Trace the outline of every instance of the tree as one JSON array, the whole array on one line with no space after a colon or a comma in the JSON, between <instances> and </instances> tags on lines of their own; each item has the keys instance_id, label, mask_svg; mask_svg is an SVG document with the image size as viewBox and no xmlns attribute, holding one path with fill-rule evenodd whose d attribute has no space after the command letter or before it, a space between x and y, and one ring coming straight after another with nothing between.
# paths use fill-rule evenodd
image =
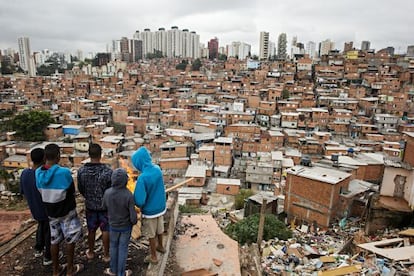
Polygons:
<instances>
[{"instance_id":1,"label":"tree","mask_svg":"<svg viewBox=\"0 0 414 276\"><path fill-rule=\"evenodd\" d=\"M2 62L1 60L1 74L5 75L10 74L14 74L12 73L16 72L16 67L11 62L7 60L3 60Z\"/></svg>"},{"instance_id":2,"label":"tree","mask_svg":"<svg viewBox=\"0 0 414 276\"><path fill-rule=\"evenodd\" d=\"M0 178L4 184L5 187L7 191L11 191L11 185L10 180L15 180L15 178L14 174L9 172L4 168L0 168Z\"/></svg>"},{"instance_id":3,"label":"tree","mask_svg":"<svg viewBox=\"0 0 414 276\"><path fill-rule=\"evenodd\" d=\"M225 233L234 239L238 241L242 245L247 243L249 244L257 241L258 230L259 220L260 214L254 214L234 224L229 224L225 229ZM284 223L280 221L272 214L266 214L263 232L263 240L268 240L277 237L278 239L285 240L292 237L292 232L286 227Z\"/></svg>"},{"instance_id":4,"label":"tree","mask_svg":"<svg viewBox=\"0 0 414 276\"><path fill-rule=\"evenodd\" d=\"M178 64L177 63L176 69L178 70L185 71L188 64L188 61L186 60L182 60L182 62Z\"/></svg>"},{"instance_id":5,"label":"tree","mask_svg":"<svg viewBox=\"0 0 414 276\"><path fill-rule=\"evenodd\" d=\"M239 210L240 209L244 208L244 204L245 200L254 194L252 190L248 189L241 189L237 195L236 194L235 201L235 209Z\"/></svg>"},{"instance_id":6,"label":"tree","mask_svg":"<svg viewBox=\"0 0 414 276\"><path fill-rule=\"evenodd\" d=\"M49 112L43 111L29 111L31 112L26 112L16 115L12 120L11 124L13 128L16 132L15 136L17 139L29 141L45 141L46 139L44 132L45 129L49 124L54 122L54 120L51 116Z\"/></svg>"},{"instance_id":7,"label":"tree","mask_svg":"<svg viewBox=\"0 0 414 276\"><path fill-rule=\"evenodd\" d=\"M202 65L201 61L198 57L197 59L193 61L191 69L193 71L199 71Z\"/></svg>"},{"instance_id":8,"label":"tree","mask_svg":"<svg viewBox=\"0 0 414 276\"><path fill-rule=\"evenodd\" d=\"M227 55L223 54L219 54L218 56L218 60L225 61L227 60Z\"/></svg>"},{"instance_id":9,"label":"tree","mask_svg":"<svg viewBox=\"0 0 414 276\"><path fill-rule=\"evenodd\" d=\"M282 98L284 99L288 99L290 97L290 93L287 89L283 89L282 92Z\"/></svg>"}]
</instances>

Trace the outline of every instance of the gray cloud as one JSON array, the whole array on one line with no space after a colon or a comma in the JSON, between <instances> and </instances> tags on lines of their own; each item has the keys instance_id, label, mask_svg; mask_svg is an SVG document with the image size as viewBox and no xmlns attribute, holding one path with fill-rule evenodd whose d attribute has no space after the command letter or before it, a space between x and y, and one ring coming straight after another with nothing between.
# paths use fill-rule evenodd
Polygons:
<instances>
[{"instance_id":1,"label":"gray cloud","mask_svg":"<svg viewBox=\"0 0 414 276\"><path fill-rule=\"evenodd\" d=\"M388 46L395 46L397 50L405 51L407 46L414 44L413 28L414 24L414 3L410 0L379 1L371 0L328 1L324 0L303 1L297 0L282 1L274 0L260 0L256 1L244 0L211 0L207 1L179 0L136 1L130 0L39 0L35 1L17 0L0 0L0 49L11 47L17 49L17 38L21 36L30 36L33 51L46 48L54 50L69 50L82 49L86 51L103 51L108 43L113 39L118 39L123 36L131 37L135 30L141 31L145 28L157 29L161 27L169 28L175 25L182 29L187 28L200 34L202 43L206 43L212 37L218 37L221 46L236 41L243 41L251 44L254 52L258 52L259 31L269 31L271 40L276 42L279 33L286 32L289 40L296 35L300 41L305 43L310 40L317 42L329 38L335 41L337 49L342 49L344 42L352 40L357 48L362 40L370 40L372 47L378 49Z\"/></svg>"}]
</instances>

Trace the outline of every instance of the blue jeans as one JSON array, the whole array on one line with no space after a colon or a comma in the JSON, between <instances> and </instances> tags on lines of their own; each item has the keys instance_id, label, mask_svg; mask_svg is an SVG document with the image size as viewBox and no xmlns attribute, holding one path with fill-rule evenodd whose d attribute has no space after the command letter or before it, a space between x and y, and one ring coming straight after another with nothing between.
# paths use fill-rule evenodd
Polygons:
<instances>
[{"instance_id":1,"label":"blue jeans","mask_svg":"<svg viewBox=\"0 0 414 276\"><path fill-rule=\"evenodd\" d=\"M111 272L116 274L118 276L123 276L125 275L127 255L128 255L128 246L130 239L132 229L122 230L110 229L110 266Z\"/></svg>"}]
</instances>

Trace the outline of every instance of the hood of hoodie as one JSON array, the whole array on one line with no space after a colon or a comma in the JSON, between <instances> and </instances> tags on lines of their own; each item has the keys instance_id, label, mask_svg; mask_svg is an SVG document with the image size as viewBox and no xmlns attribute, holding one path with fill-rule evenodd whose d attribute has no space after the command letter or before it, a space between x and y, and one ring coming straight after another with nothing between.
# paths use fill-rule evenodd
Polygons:
<instances>
[{"instance_id":1,"label":"hood of hoodie","mask_svg":"<svg viewBox=\"0 0 414 276\"><path fill-rule=\"evenodd\" d=\"M151 167L152 165L152 159L150 154L148 150L144 147L140 147L132 156L131 159L132 163L136 169L137 169L141 172L144 172L145 169Z\"/></svg>"},{"instance_id":2,"label":"hood of hoodie","mask_svg":"<svg viewBox=\"0 0 414 276\"><path fill-rule=\"evenodd\" d=\"M46 170L43 166L37 169L37 172L36 177L37 181L40 185L41 186L48 186L52 181L53 177L59 168L60 167L56 164L54 165L47 169Z\"/></svg>"}]
</instances>

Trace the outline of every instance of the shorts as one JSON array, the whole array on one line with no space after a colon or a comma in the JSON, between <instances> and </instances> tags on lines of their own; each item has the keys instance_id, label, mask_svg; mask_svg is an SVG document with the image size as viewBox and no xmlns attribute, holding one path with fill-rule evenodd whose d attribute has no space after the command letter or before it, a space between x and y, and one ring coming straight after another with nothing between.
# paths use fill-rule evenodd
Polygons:
<instances>
[{"instance_id":1,"label":"shorts","mask_svg":"<svg viewBox=\"0 0 414 276\"><path fill-rule=\"evenodd\" d=\"M149 238L155 238L156 236L164 233L164 216L159 216L161 217L151 218L143 218L142 232L144 236L148 237Z\"/></svg>"},{"instance_id":2,"label":"shorts","mask_svg":"<svg viewBox=\"0 0 414 276\"><path fill-rule=\"evenodd\" d=\"M109 231L109 229L108 216L107 211L98 211L86 210L86 215L87 227L89 231L96 231L99 227L101 231Z\"/></svg>"},{"instance_id":3,"label":"shorts","mask_svg":"<svg viewBox=\"0 0 414 276\"><path fill-rule=\"evenodd\" d=\"M79 240L82 236L82 228L81 223L75 209L71 211L65 216L57 218L49 218L50 231L51 237L51 244L55 245L60 243L64 239L66 243L73 243Z\"/></svg>"}]
</instances>

